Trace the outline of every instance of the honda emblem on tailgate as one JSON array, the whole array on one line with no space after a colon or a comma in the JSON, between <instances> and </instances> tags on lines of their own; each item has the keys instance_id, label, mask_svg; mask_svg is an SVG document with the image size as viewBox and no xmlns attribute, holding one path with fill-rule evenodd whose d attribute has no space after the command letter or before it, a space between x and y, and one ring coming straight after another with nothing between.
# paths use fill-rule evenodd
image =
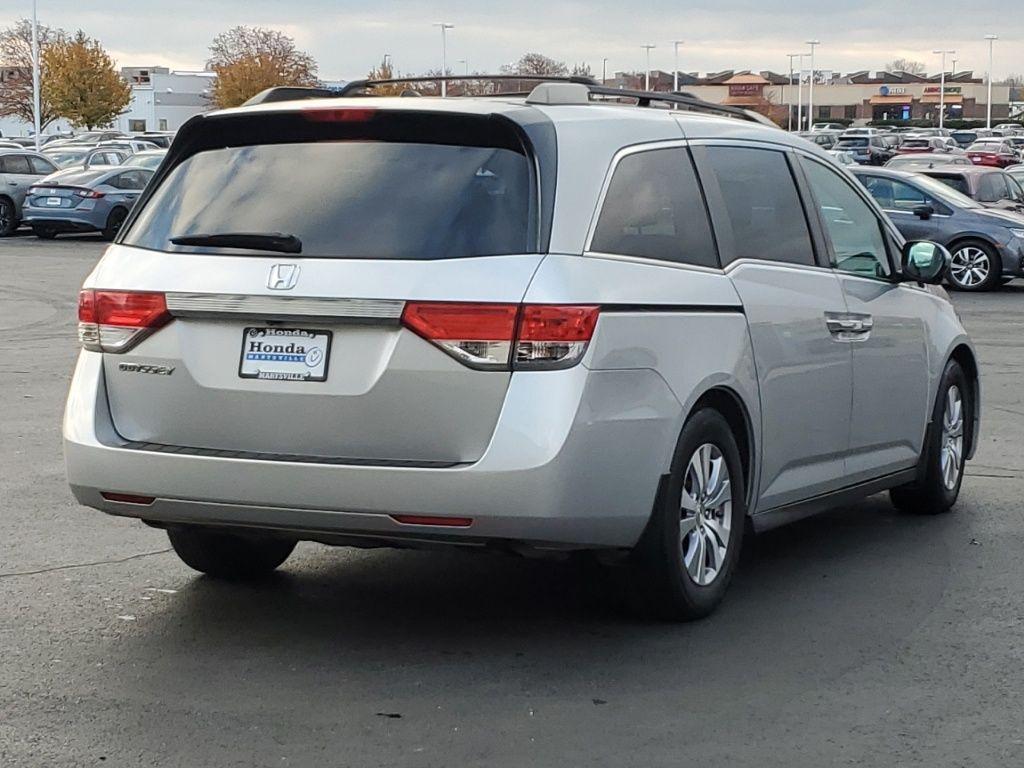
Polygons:
<instances>
[{"instance_id":1,"label":"honda emblem on tailgate","mask_svg":"<svg viewBox=\"0 0 1024 768\"><path fill-rule=\"evenodd\" d=\"M296 285L300 272L299 266L295 264L276 264L271 267L267 283L268 288L274 290L290 290Z\"/></svg>"}]
</instances>

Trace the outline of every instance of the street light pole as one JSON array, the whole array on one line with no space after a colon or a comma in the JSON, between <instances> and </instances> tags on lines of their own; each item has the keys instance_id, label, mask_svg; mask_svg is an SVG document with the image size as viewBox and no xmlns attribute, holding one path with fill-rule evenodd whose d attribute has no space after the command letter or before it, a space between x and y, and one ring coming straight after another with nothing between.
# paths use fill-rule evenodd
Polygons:
<instances>
[{"instance_id":1,"label":"street light pole","mask_svg":"<svg viewBox=\"0 0 1024 768\"><path fill-rule=\"evenodd\" d=\"M442 46L441 89L441 97L444 98L447 94L446 81L443 79L447 76L446 53L446 39L447 31L454 28L453 24L445 22L438 22L433 25L441 28Z\"/></svg>"},{"instance_id":2,"label":"street light pole","mask_svg":"<svg viewBox=\"0 0 1024 768\"><path fill-rule=\"evenodd\" d=\"M602 62L602 85L606 85L607 75L607 65L608 59L603 57Z\"/></svg>"},{"instance_id":3,"label":"street light pole","mask_svg":"<svg viewBox=\"0 0 1024 768\"><path fill-rule=\"evenodd\" d=\"M993 55L994 41L998 39L998 36L994 34L989 34L984 37L989 43L989 63L987 77L987 98L986 121L986 128L991 129L992 124L992 101Z\"/></svg>"},{"instance_id":4,"label":"street light pole","mask_svg":"<svg viewBox=\"0 0 1024 768\"><path fill-rule=\"evenodd\" d=\"M651 56L650 51L657 46L651 44L647 44L640 46L646 50L646 62L645 85L645 91L650 91L650 83L651 65L650 58Z\"/></svg>"},{"instance_id":5,"label":"street light pole","mask_svg":"<svg viewBox=\"0 0 1024 768\"><path fill-rule=\"evenodd\" d=\"M810 40L805 43L810 46L810 61L811 65L808 100L808 130L812 129L814 120L813 109L814 84L815 78L815 47L821 43L816 40Z\"/></svg>"},{"instance_id":6,"label":"street light pole","mask_svg":"<svg viewBox=\"0 0 1024 768\"><path fill-rule=\"evenodd\" d=\"M673 88L673 92L679 92L679 46L685 42L681 40L674 40L672 41L674 48L674 65Z\"/></svg>"},{"instance_id":7,"label":"street light pole","mask_svg":"<svg viewBox=\"0 0 1024 768\"><path fill-rule=\"evenodd\" d=\"M798 108L797 131L803 131L803 110L802 101L803 85L802 81L803 67L803 61L806 54L800 53L802 54L798 54L799 63L798 84L798 97L797 104Z\"/></svg>"},{"instance_id":8,"label":"street light pole","mask_svg":"<svg viewBox=\"0 0 1024 768\"><path fill-rule=\"evenodd\" d=\"M799 54L788 54L789 62L789 79L787 85L787 89L784 90L784 100L787 106L788 117L787 122L787 130L792 131L792 98L791 91L794 68L793 61L801 55Z\"/></svg>"},{"instance_id":9,"label":"street light pole","mask_svg":"<svg viewBox=\"0 0 1024 768\"><path fill-rule=\"evenodd\" d=\"M35 149L39 152L41 145L41 108L40 83L41 71L38 38L37 0L33 0L32 37L33 81L33 103L35 143Z\"/></svg>"},{"instance_id":10,"label":"street light pole","mask_svg":"<svg viewBox=\"0 0 1024 768\"><path fill-rule=\"evenodd\" d=\"M932 54L941 54L940 92L939 122L938 126L941 130L944 126L945 110L945 83L946 61L946 55L956 54L955 50L943 50L934 50Z\"/></svg>"}]
</instances>

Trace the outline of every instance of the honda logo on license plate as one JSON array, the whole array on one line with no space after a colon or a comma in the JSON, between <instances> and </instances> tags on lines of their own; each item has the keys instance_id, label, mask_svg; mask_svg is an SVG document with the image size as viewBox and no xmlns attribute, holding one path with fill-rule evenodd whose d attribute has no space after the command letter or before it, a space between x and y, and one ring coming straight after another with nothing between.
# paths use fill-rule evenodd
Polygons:
<instances>
[{"instance_id":1,"label":"honda logo on license plate","mask_svg":"<svg viewBox=\"0 0 1024 768\"><path fill-rule=\"evenodd\" d=\"M299 266L295 264L276 264L271 267L269 276L267 282L267 288L274 290L290 290L296 285L300 272Z\"/></svg>"}]
</instances>

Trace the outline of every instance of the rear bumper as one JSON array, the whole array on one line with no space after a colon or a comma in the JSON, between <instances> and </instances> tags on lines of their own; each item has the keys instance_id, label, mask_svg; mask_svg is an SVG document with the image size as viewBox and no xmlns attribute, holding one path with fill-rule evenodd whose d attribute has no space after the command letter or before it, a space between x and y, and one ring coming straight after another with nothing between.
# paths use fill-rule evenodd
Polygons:
<instances>
[{"instance_id":1,"label":"rear bumper","mask_svg":"<svg viewBox=\"0 0 1024 768\"><path fill-rule=\"evenodd\" d=\"M682 420L682 408L661 377L652 370L592 371L583 366L564 371L514 373L492 440L479 462L445 468L376 466L264 460L135 450L116 433L108 410L101 353L82 352L74 375L64 420L64 443L68 480L79 503L107 512L162 523L188 523L266 528L294 532L299 538L368 537L399 541L418 537L468 543L503 541L567 548L628 547L636 543L649 517L661 477L667 469ZM470 527L455 528L401 524L391 514L473 518ZM100 493L113 491L156 498L150 506L108 501Z\"/></svg>"},{"instance_id":2,"label":"rear bumper","mask_svg":"<svg viewBox=\"0 0 1024 768\"><path fill-rule=\"evenodd\" d=\"M103 224L98 224L91 219L90 212L78 211L71 209L62 210L31 207L25 205L23 209L22 221L27 224L45 224L59 231L95 231L103 228Z\"/></svg>"}]
</instances>

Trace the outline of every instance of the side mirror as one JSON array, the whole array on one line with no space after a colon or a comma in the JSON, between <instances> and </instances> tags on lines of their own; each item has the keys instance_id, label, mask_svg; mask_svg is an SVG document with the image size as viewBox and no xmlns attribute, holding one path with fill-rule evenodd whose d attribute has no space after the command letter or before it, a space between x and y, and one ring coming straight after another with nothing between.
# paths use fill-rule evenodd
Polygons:
<instances>
[{"instance_id":1,"label":"side mirror","mask_svg":"<svg viewBox=\"0 0 1024 768\"><path fill-rule=\"evenodd\" d=\"M913 210L914 214L923 220L928 220L935 214L935 209L929 203L924 205L916 206Z\"/></svg>"},{"instance_id":2,"label":"side mirror","mask_svg":"<svg viewBox=\"0 0 1024 768\"><path fill-rule=\"evenodd\" d=\"M927 284L937 284L941 282L945 275L951 260L951 254L946 248L939 244L928 241L915 241L906 243L902 251L902 271L906 280Z\"/></svg>"}]
</instances>

